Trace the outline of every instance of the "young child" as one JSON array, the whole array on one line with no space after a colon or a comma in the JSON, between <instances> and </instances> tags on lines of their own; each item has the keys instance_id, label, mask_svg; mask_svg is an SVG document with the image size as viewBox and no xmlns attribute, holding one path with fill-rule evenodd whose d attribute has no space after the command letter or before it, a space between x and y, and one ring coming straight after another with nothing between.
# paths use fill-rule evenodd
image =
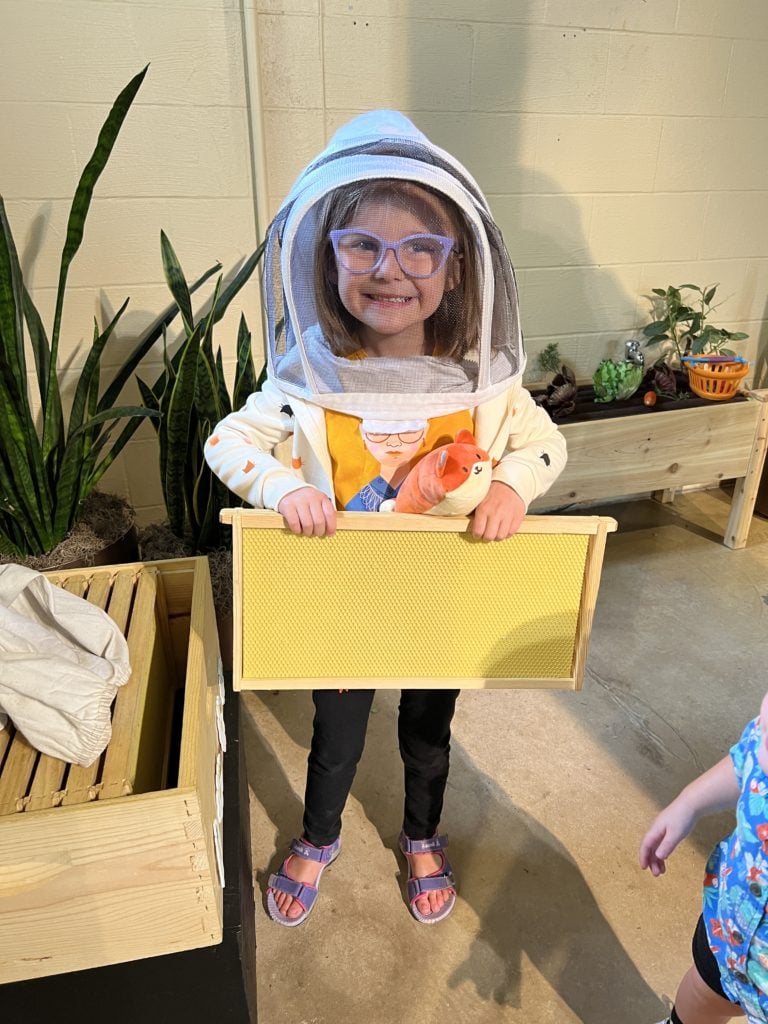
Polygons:
<instances>
[{"instance_id":1,"label":"young child","mask_svg":"<svg viewBox=\"0 0 768 1024\"><path fill-rule=\"evenodd\" d=\"M268 331L268 376L262 390L217 426L206 447L206 460L229 488L256 507L277 509L293 533L319 537L334 535L337 509L376 511L397 493L410 465L466 428L495 462L490 490L474 512L473 533L484 540L503 540L516 532L531 501L549 487L565 464L564 438L521 386L524 359L513 271L500 234L477 185L457 161L430 143L401 113L378 111L358 117L338 132L328 147L300 176L269 229L265 265ZM302 924L314 904L321 872L340 852L341 816L362 751L374 690L314 691L315 714L306 786L303 835L269 883L267 905L271 918L287 927ZM450 727L458 691L405 690L399 705L398 734L405 775L405 807L400 846L409 864L408 894L416 920L430 925L446 917L455 904L455 883L438 828L448 772ZM290 468L272 456L274 447L292 436Z\"/></svg>"},{"instance_id":2,"label":"young child","mask_svg":"<svg viewBox=\"0 0 768 1024\"><path fill-rule=\"evenodd\" d=\"M720 1024L744 1013L751 1024L768 1021L768 919L765 912L768 895L768 728L768 692L761 703L760 717L749 723L729 755L686 787L673 802L658 815L641 842L640 865L658 876L666 871L666 859L705 814L736 807L736 829L714 849L708 861L704 876L703 907L692 940L693 965L681 981L671 1013L665 1024Z\"/></svg>"}]
</instances>

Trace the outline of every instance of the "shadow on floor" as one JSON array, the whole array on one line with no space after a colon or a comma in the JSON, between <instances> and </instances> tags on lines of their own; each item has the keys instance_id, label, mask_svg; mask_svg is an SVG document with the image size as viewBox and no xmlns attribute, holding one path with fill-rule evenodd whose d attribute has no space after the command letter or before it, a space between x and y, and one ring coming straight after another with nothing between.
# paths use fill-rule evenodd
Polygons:
<instances>
[{"instance_id":1,"label":"shadow on floor","mask_svg":"<svg viewBox=\"0 0 768 1024\"><path fill-rule=\"evenodd\" d=\"M504 1007L520 1006L523 958L527 956L582 1024L603 1024L618 1007L625 1024L641 1024L661 1018L665 1008L637 970L598 905L584 877L560 841L530 815L518 807L492 778L477 769L459 744L454 742L446 810L452 833L450 856L459 881L461 898L477 917L462 959L451 972L448 984L453 989L470 982L480 999ZM386 845L394 851L402 817L402 766L395 741L397 691L378 692L371 717L365 751L352 792ZM262 887L300 826L302 807L269 744L248 712L243 715L250 784L278 832L276 861L258 880ZM312 707L309 693L284 692L250 695L249 700L261 700L295 744L308 749ZM336 927L342 910L337 908Z\"/></svg>"}]
</instances>

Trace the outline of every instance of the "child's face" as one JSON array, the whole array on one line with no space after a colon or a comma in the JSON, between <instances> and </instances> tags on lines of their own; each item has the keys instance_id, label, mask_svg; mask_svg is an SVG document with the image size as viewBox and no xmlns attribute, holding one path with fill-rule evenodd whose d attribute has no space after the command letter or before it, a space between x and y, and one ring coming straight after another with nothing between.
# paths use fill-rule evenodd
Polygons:
<instances>
[{"instance_id":1,"label":"child's face","mask_svg":"<svg viewBox=\"0 0 768 1024\"><path fill-rule=\"evenodd\" d=\"M760 731L761 733L758 751L758 762L763 772L768 776L768 693L766 693L762 701L760 711Z\"/></svg>"},{"instance_id":2,"label":"child's face","mask_svg":"<svg viewBox=\"0 0 768 1024\"><path fill-rule=\"evenodd\" d=\"M408 356L423 354L425 342L424 323L439 307L445 291L454 288L458 282L458 264L455 256L451 256L443 267L430 278L410 278L402 271L392 250L388 250L379 268L367 274L352 274L341 265L337 265L339 296L345 308L362 325L359 334L364 347L376 355ZM366 229L392 242L409 235L430 232L430 228L411 212L381 200L362 203L351 222L343 227Z\"/></svg>"}]
</instances>

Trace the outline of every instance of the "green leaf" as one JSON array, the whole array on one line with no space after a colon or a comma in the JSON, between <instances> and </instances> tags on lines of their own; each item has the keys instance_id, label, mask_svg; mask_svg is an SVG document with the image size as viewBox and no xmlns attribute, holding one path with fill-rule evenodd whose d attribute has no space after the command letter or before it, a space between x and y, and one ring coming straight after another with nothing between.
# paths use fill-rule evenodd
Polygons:
<instances>
[{"instance_id":1,"label":"green leaf","mask_svg":"<svg viewBox=\"0 0 768 1024\"><path fill-rule=\"evenodd\" d=\"M657 288L653 288L652 293L657 295L663 298L666 296L666 291L663 289Z\"/></svg>"},{"instance_id":2,"label":"green leaf","mask_svg":"<svg viewBox=\"0 0 768 1024\"><path fill-rule=\"evenodd\" d=\"M142 83L148 69L149 64L133 78L117 97L102 127L94 150L80 178L73 200L67 225L67 231L61 259L54 324L51 336L51 358L47 391L50 398L57 371L57 358L60 328L69 267L81 244L86 220L95 186L105 167L134 98ZM55 419L49 416L49 410L46 406L44 417L43 452L45 458L61 440L57 435Z\"/></svg>"},{"instance_id":3,"label":"green leaf","mask_svg":"<svg viewBox=\"0 0 768 1024\"><path fill-rule=\"evenodd\" d=\"M255 373L251 348L252 342L251 333L247 325L245 317L241 314L238 330L237 347L237 361L232 402L232 408L236 410L243 407L250 394L259 389Z\"/></svg>"},{"instance_id":4,"label":"green leaf","mask_svg":"<svg viewBox=\"0 0 768 1024\"><path fill-rule=\"evenodd\" d=\"M706 305L710 304L716 292L718 286L714 284L704 295L704 301Z\"/></svg>"},{"instance_id":5,"label":"green leaf","mask_svg":"<svg viewBox=\"0 0 768 1024\"><path fill-rule=\"evenodd\" d=\"M167 451L165 471L165 485L166 503L171 530L178 536L183 536L185 516L184 489L184 476L188 458L190 423L194 401L200 342L204 324L199 323L185 342L177 373L170 396L166 412L167 434Z\"/></svg>"},{"instance_id":6,"label":"green leaf","mask_svg":"<svg viewBox=\"0 0 768 1024\"><path fill-rule=\"evenodd\" d=\"M653 337L667 337L666 330L667 325L665 320L657 320L647 325L643 328L643 332L646 336Z\"/></svg>"},{"instance_id":7,"label":"green leaf","mask_svg":"<svg viewBox=\"0 0 768 1024\"><path fill-rule=\"evenodd\" d=\"M164 231L161 230L161 256L165 277L171 292L181 312L187 334L193 331L193 317L190 294L182 268L171 243Z\"/></svg>"},{"instance_id":8,"label":"green leaf","mask_svg":"<svg viewBox=\"0 0 768 1024\"><path fill-rule=\"evenodd\" d=\"M679 298L679 292L685 289L692 290L701 293L701 288L696 285L692 284L682 284L675 289L677 292Z\"/></svg>"},{"instance_id":9,"label":"green leaf","mask_svg":"<svg viewBox=\"0 0 768 1024\"><path fill-rule=\"evenodd\" d=\"M152 348L161 338L164 332L179 313L178 305L174 302L147 328L131 354L125 361L106 390L99 404L99 412L112 406L139 364ZM207 280L221 269L221 265L217 263L210 268L188 288L191 294L198 290Z\"/></svg>"},{"instance_id":10,"label":"green leaf","mask_svg":"<svg viewBox=\"0 0 768 1024\"><path fill-rule=\"evenodd\" d=\"M742 332L732 332L727 334L730 340L738 341L747 339L749 336L749 334Z\"/></svg>"},{"instance_id":11,"label":"green leaf","mask_svg":"<svg viewBox=\"0 0 768 1024\"><path fill-rule=\"evenodd\" d=\"M239 292L252 275L262 256L266 245L266 240L263 240L251 256L247 258L232 280L223 287L217 305L216 314L212 323L217 323L224 315L233 299Z\"/></svg>"}]
</instances>

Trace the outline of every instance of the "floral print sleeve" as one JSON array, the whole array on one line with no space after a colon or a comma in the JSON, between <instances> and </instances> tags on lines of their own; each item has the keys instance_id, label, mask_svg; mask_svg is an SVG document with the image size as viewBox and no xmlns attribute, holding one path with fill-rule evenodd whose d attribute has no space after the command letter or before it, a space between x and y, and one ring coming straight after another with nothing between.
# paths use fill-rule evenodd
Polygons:
<instances>
[{"instance_id":1,"label":"floral print sleeve","mask_svg":"<svg viewBox=\"0 0 768 1024\"><path fill-rule=\"evenodd\" d=\"M719 966L722 986L729 999L740 1004L746 1012L749 1024L768 1022L768 918L765 913L768 902L768 781L756 757L762 735L759 720L754 718L746 727L739 741L731 749L730 754L741 793L736 809L736 828L712 852L705 873L703 897L703 914L711 949Z\"/></svg>"},{"instance_id":2,"label":"floral print sleeve","mask_svg":"<svg viewBox=\"0 0 768 1024\"><path fill-rule=\"evenodd\" d=\"M756 747L755 739L756 735L759 743L759 719L757 718L747 724L738 742L731 748L730 753L739 786L743 784L744 775L751 770L753 754Z\"/></svg>"}]
</instances>

